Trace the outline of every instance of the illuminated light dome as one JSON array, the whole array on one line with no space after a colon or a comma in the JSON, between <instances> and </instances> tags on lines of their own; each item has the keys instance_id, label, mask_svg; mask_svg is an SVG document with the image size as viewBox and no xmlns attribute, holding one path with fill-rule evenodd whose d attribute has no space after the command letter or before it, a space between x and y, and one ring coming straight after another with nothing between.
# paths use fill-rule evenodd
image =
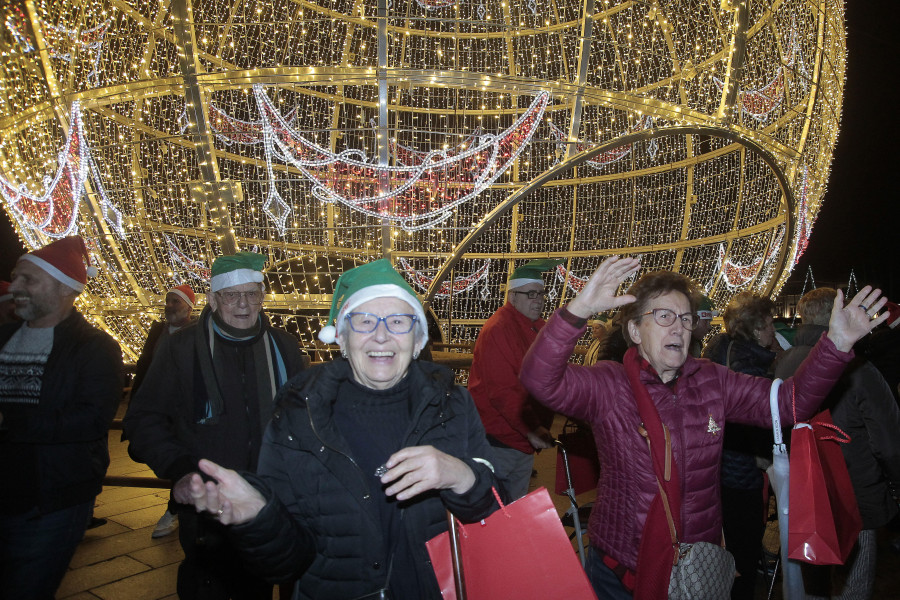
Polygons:
<instances>
[{"instance_id":1,"label":"illuminated light dome","mask_svg":"<svg viewBox=\"0 0 900 600\"><path fill-rule=\"evenodd\" d=\"M840 118L845 70L844 8L842 1L618 1L374 0L370 3L323 0L230 1L186 0L28 0L5 5L0 43L0 200L29 248L77 231L85 237L101 276L91 281L79 305L134 357L170 286L187 282L203 293L213 257L239 249L266 252L270 264L268 306L310 348L327 313L335 279L350 266L387 255L430 304L448 342L472 341L484 320L502 304L506 277L520 262L540 257L564 257L550 294L556 305L567 302L605 255L640 255L644 270L672 268L694 278L721 307L740 289L777 292L804 250L823 197Z\"/></svg>"}]
</instances>

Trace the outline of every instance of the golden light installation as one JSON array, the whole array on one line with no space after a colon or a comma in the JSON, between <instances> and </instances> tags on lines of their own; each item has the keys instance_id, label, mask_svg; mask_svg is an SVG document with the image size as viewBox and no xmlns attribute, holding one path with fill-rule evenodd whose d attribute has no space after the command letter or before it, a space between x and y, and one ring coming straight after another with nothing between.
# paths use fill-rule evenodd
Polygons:
<instances>
[{"instance_id":1,"label":"golden light installation","mask_svg":"<svg viewBox=\"0 0 900 600\"><path fill-rule=\"evenodd\" d=\"M269 308L276 319L313 348L336 278L348 267L383 256L391 258L430 303L446 341L468 342L504 300L503 285L515 265L536 257L564 257L552 295L555 304L567 302L605 255L640 254L644 269L675 269L697 280L720 307L739 289L777 292L805 246L822 200L840 119L845 65L844 6L838 0L694 0L660 1L568 0L353 0L30 0L5 4L0 42L0 200L29 248L75 231L86 237L101 276L91 281L80 305L94 322L111 332L133 359L168 287L186 281L202 292L215 255L252 248L269 255Z\"/></svg>"}]
</instances>

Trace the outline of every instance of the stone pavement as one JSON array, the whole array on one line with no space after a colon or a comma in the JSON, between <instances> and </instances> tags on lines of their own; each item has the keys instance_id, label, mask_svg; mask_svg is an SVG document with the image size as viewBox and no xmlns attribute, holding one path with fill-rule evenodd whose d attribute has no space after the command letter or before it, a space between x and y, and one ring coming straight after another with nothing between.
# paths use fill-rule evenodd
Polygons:
<instances>
[{"instance_id":1,"label":"stone pavement","mask_svg":"<svg viewBox=\"0 0 900 600\"><path fill-rule=\"evenodd\" d=\"M106 525L88 530L71 563L70 568L57 594L57 599L78 600L154 600L166 598L174 599L177 567L183 556L176 533L160 539L151 539L151 533L158 519L165 512L169 490L127 487L104 487L96 502L94 516L107 519ZM121 431L111 431L109 436L111 460L108 475L153 477L153 473L144 465L135 463L127 456L127 443L120 442Z\"/></svg>"}]
</instances>

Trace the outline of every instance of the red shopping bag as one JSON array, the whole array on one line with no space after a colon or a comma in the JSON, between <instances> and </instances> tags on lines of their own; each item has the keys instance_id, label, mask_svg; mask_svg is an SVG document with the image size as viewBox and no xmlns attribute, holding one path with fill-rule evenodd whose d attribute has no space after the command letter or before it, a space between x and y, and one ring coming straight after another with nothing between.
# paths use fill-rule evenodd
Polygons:
<instances>
[{"instance_id":1,"label":"red shopping bag","mask_svg":"<svg viewBox=\"0 0 900 600\"><path fill-rule=\"evenodd\" d=\"M843 564L857 540L862 524L854 492L840 445L849 441L848 437L832 423L830 411L826 410L817 415L808 423L799 423L793 427L790 452L788 557L816 565Z\"/></svg>"},{"instance_id":2,"label":"red shopping bag","mask_svg":"<svg viewBox=\"0 0 900 600\"><path fill-rule=\"evenodd\" d=\"M474 524L459 525L459 543L467 600L496 600L504 598L515 598L519 600L562 598L569 600L597 600L592 588L561 523L555 508L546 489L541 487L522 498L501 508L485 520ZM427 547L444 599L456 600L449 535L446 531L428 541Z\"/></svg>"}]
</instances>

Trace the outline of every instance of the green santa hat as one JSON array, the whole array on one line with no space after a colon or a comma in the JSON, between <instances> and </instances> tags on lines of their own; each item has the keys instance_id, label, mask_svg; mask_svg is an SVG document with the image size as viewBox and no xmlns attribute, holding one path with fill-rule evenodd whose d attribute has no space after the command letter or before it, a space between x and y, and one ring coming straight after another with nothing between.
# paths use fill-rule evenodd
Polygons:
<instances>
[{"instance_id":1,"label":"green santa hat","mask_svg":"<svg viewBox=\"0 0 900 600\"><path fill-rule=\"evenodd\" d=\"M719 315L719 312L715 309L711 299L704 295L700 299L696 313L701 320L710 320Z\"/></svg>"},{"instance_id":2,"label":"green santa hat","mask_svg":"<svg viewBox=\"0 0 900 600\"><path fill-rule=\"evenodd\" d=\"M253 252L244 251L231 255L220 256L214 262L212 268L212 275L210 283L211 293L224 289L247 283L262 283L264 278L262 273L266 260L266 256Z\"/></svg>"},{"instance_id":3,"label":"green santa hat","mask_svg":"<svg viewBox=\"0 0 900 600\"><path fill-rule=\"evenodd\" d=\"M334 293L327 325L320 330L318 337L322 342L330 344L335 342L346 325L345 315L367 301L378 298L391 297L401 299L410 305L416 317L414 329L421 338L416 348L420 351L427 341L427 325L423 305L409 284L393 267L388 259L380 259L351 269L343 273L338 280Z\"/></svg>"},{"instance_id":4,"label":"green santa hat","mask_svg":"<svg viewBox=\"0 0 900 600\"><path fill-rule=\"evenodd\" d=\"M544 284L542 273L554 270L559 265L564 263L566 259L539 259L525 263L514 270L508 282L507 289L512 290L531 283L539 283Z\"/></svg>"}]
</instances>

